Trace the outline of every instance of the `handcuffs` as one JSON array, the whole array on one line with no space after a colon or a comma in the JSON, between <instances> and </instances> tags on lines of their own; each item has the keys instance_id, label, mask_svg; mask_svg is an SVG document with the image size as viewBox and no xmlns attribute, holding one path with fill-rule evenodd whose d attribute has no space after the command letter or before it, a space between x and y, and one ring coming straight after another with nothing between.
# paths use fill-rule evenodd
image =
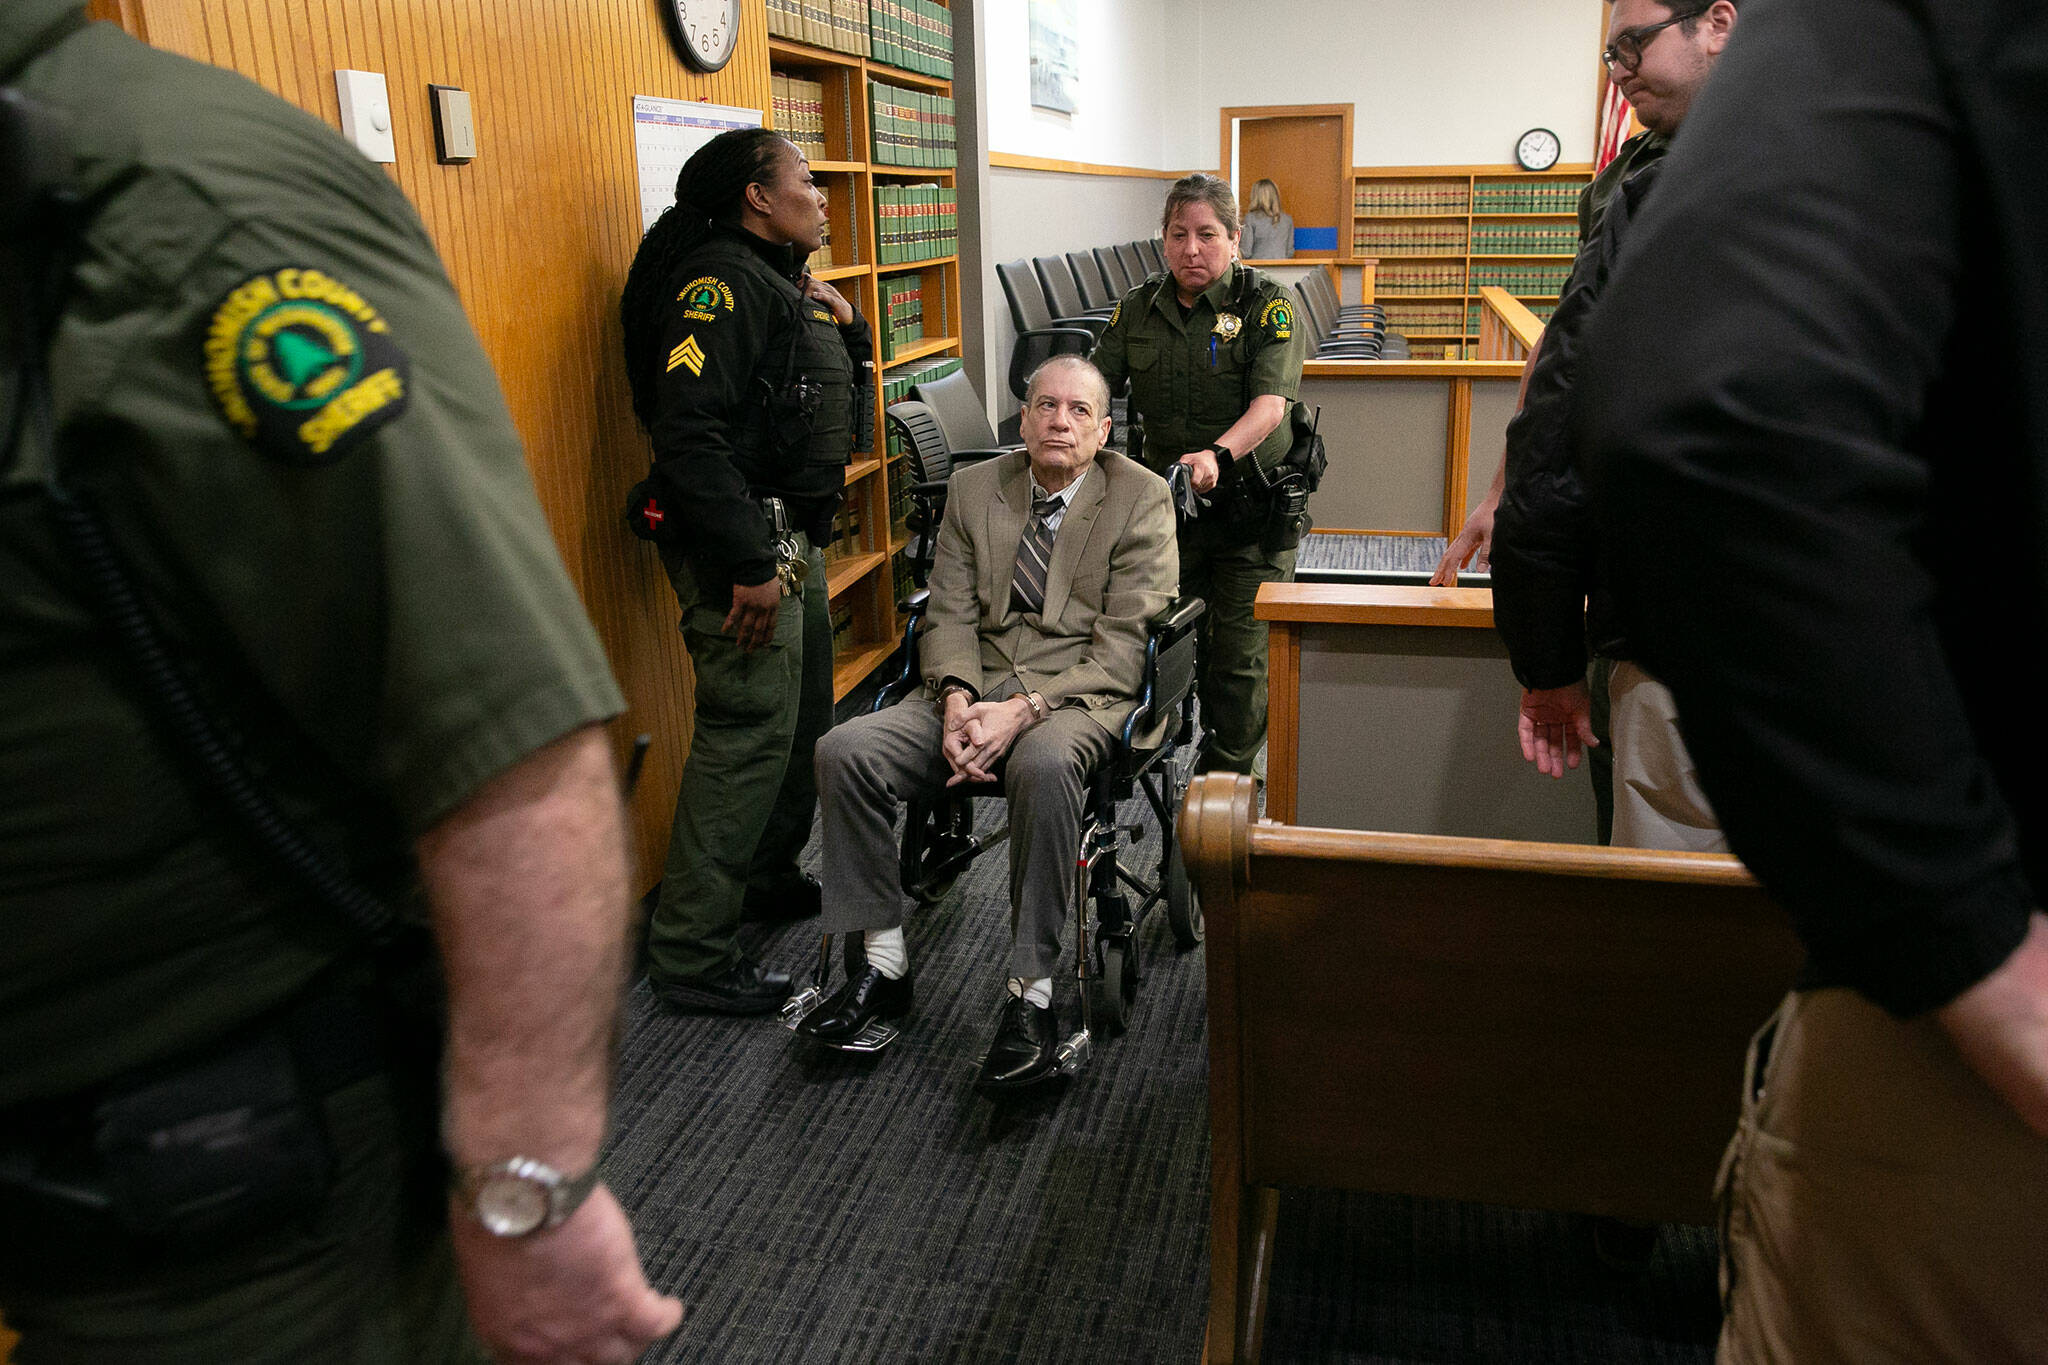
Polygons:
<instances>
[{"instance_id":1,"label":"handcuffs","mask_svg":"<svg viewBox=\"0 0 2048 1365\"><path fill-rule=\"evenodd\" d=\"M775 571L785 595L801 595L811 567L798 535L790 528L785 505L780 497L768 496L759 500L762 510L769 520L773 537L772 544L775 555Z\"/></svg>"}]
</instances>

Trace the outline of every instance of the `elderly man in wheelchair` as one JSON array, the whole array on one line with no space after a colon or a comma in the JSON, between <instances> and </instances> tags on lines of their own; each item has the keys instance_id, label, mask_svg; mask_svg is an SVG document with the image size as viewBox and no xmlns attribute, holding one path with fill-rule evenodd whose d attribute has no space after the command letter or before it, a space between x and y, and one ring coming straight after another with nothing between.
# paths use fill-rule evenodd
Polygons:
<instances>
[{"instance_id":1,"label":"elderly man in wheelchair","mask_svg":"<svg viewBox=\"0 0 2048 1365\"><path fill-rule=\"evenodd\" d=\"M1134 919L1117 882L1149 892L1141 912L1164 899L1171 834L1158 888L1147 888L1115 865L1115 799L1159 765L1163 744L1189 725L1186 678L1176 677L1175 698L1146 695L1168 650L1177 674L1189 673L1199 602L1173 603L1178 571L1174 509L1166 482L1107 448L1109 397L1100 372L1080 356L1059 356L1042 365L1030 380L1022 421L1025 448L957 471L946 491L922 622L907 636L917 662L904 699L829 731L815 751L823 830L823 930L818 982L788 1012L799 1034L850 1051L879 1051L911 1009L913 977L904 939L905 895L935 850L923 846L934 811L965 809L962 794L1002 794L1009 801L1012 931L1007 991L978 1082L988 1090L1020 1089L1076 1067L1087 1054L1088 964L1084 909L1111 902L1115 989L1125 1006L1137 976L1129 954ZM1067 918L1075 918L1084 1027L1070 1040L1061 1040L1050 990ZM833 935L857 932L864 951L847 953L848 980L824 996ZM1171 822L1173 787L1139 781L1163 824ZM895 814L912 809L902 855L896 847ZM1191 935L1183 878L1177 936Z\"/></svg>"}]
</instances>

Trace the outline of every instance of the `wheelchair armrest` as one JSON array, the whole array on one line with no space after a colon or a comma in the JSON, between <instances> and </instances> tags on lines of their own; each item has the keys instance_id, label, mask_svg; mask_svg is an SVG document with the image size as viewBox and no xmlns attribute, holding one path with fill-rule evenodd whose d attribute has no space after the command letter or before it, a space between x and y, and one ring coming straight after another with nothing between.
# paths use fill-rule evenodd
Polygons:
<instances>
[{"instance_id":1,"label":"wheelchair armrest","mask_svg":"<svg viewBox=\"0 0 2048 1365\"><path fill-rule=\"evenodd\" d=\"M1177 637L1193 627L1206 612L1206 603L1203 598L1176 598L1160 616L1153 618L1148 624L1148 631L1154 635Z\"/></svg>"},{"instance_id":2,"label":"wheelchair armrest","mask_svg":"<svg viewBox=\"0 0 2048 1365\"><path fill-rule=\"evenodd\" d=\"M900 651L903 661L899 672L879 689L870 712L879 712L901 701L923 684L917 645L918 628L928 607L930 594L928 589L919 589L897 605L904 616L904 634Z\"/></svg>"}]
</instances>

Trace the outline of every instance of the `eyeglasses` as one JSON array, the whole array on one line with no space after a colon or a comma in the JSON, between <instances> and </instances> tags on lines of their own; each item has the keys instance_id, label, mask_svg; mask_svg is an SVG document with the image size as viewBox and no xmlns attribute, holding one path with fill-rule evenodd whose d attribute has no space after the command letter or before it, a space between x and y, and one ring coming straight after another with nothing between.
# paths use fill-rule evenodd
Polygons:
<instances>
[{"instance_id":1,"label":"eyeglasses","mask_svg":"<svg viewBox=\"0 0 2048 1365\"><path fill-rule=\"evenodd\" d=\"M1602 50L1601 59L1604 65L1611 69L1617 66L1631 72L1638 70L1648 43L1661 31L1674 25L1699 18L1709 6L1673 16L1661 22L1625 29L1616 35L1613 42Z\"/></svg>"}]
</instances>

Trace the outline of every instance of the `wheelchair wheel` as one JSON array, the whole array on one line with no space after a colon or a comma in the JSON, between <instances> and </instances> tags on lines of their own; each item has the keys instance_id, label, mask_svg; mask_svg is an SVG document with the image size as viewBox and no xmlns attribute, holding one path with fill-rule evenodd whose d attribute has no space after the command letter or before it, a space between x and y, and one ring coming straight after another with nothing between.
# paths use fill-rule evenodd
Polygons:
<instances>
[{"instance_id":1,"label":"wheelchair wheel","mask_svg":"<svg viewBox=\"0 0 2048 1365\"><path fill-rule=\"evenodd\" d=\"M942 876L934 876L932 871L958 852L964 835L958 824L959 817L943 802L912 801L908 804L900 854L900 883L904 891L922 908L929 908L939 903L950 893L958 879L959 870Z\"/></svg>"},{"instance_id":2,"label":"wheelchair wheel","mask_svg":"<svg viewBox=\"0 0 2048 1365\"><path fill-rule=\"evenodd\" d=\"M1165 896L1168 923L1177 947L1184 952L1203 943L1205 935L1205 919L1197 894L1185 869L1180 847L1177 841L1165 868Z\"/></svg>"},{"instance_id":3,"label":"wheelchair wheel","mask_svg":"<svg viewBox=\"0 0 2048 1365\"><path fill-rule=\"evenodd\" d=\"M1116 1036L1125 1033L1136 999L1138 975L1135 953L1128 940L1105 938L1098 942L1098 973L1093 983L1096 994L1095 1012L1106 1036Z\"/></svg>"}]
</instances>

